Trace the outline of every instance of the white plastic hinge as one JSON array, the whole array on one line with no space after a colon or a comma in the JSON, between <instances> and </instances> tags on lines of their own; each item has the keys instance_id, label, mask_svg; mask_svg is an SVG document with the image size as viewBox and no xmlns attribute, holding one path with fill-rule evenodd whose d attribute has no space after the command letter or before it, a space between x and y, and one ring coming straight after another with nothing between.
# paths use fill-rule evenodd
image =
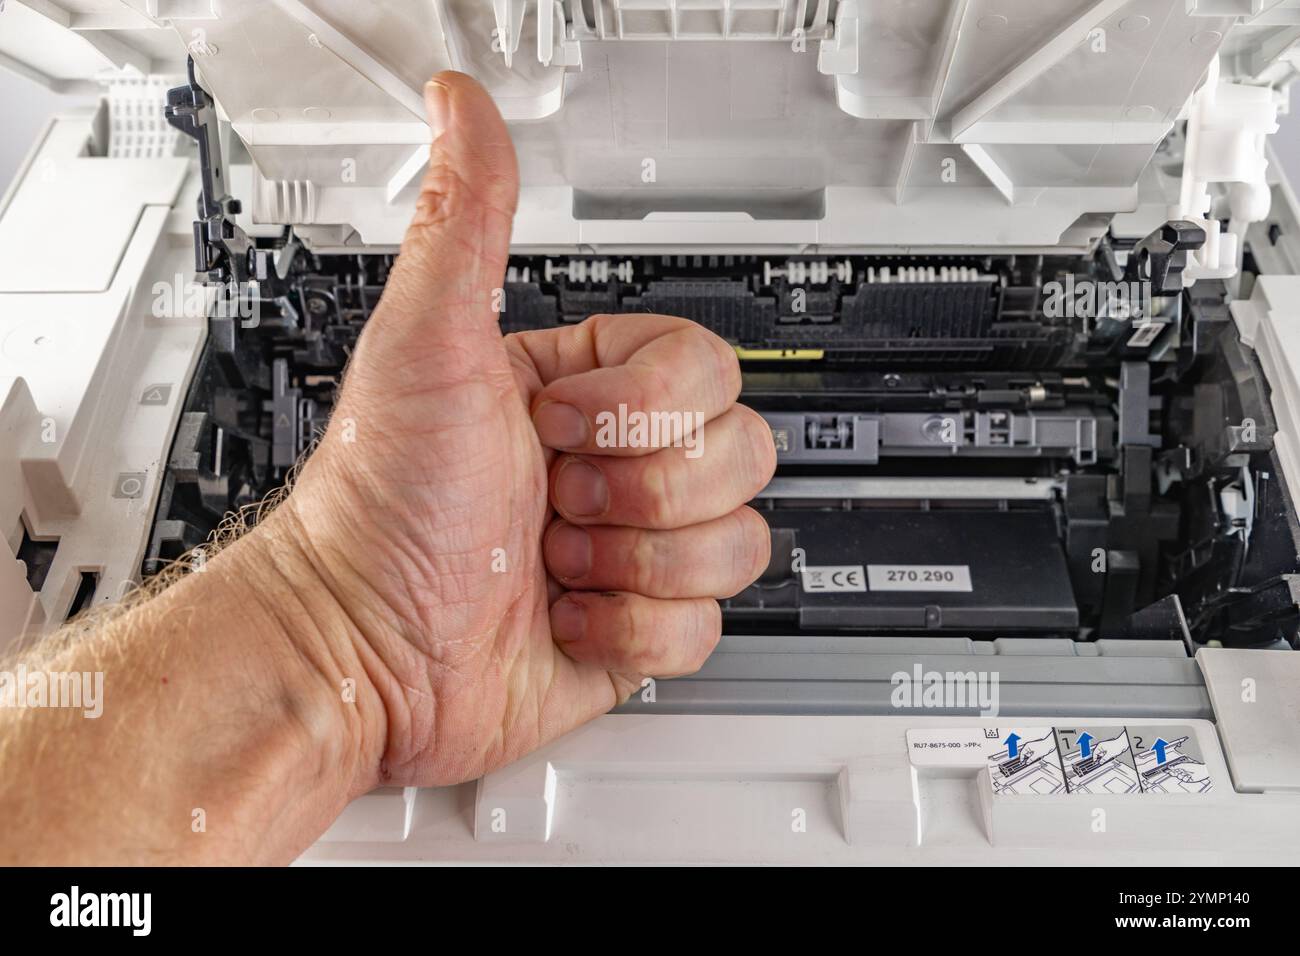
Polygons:
<instances>
[{"instance_id":1,"label":"white plastic hinge","mask_svg":"<svg viewBox=\"0 0 1300 956\"><path fill-rule=\"evenodd\" d=\"M1267 136L1277 131L1278 99L1270 88L1220 81L1218 58L1211 63L1205 83L1193 95L1187 116L1187 128L1179 203L1171 212L1171 217L1195 222L1207 232L1205 246L1191 253L1182 277L1188 286L1201 278L1227 279L1237 274L1243 238L1250 223L1261 221L1268 215L1272 195L1266 179L1267 160L1265 154ZM1228 184L1229 223L1226 231L1221 221L1211 217L1210 184Z\"/></svg>"}]
</instances>

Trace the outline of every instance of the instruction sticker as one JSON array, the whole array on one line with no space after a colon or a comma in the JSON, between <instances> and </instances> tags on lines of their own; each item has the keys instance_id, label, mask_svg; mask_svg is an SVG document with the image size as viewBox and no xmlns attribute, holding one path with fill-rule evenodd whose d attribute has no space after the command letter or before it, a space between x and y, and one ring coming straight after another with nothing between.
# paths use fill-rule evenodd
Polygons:
<instances>
[{"instance_id":1,"label":"instruction sticker","mask_svg":"<svg viewBox=\"0 0 1300 956\"><path fill-rule=\"evenodd\" d=\"M863 566L826 566L806 567L801 572L802 587L804 591L810 593L865 592L867 589Z\"/></svg>"},{"instance_id":2,"label":"instruction sticker","mask_svg":"<svg viewBox=\"0 0 1300 956\"><path fill-rule=\"evenodd\" d=\"M961 565L868 565L867 570L869 587L873 591L893 591L972 592L972 586L969 566Z\"/></svg>"},{"instance_id":3,"label":"instruction sticker","mask_svg":"<svg viewBox=\"0 0 1300 956\"><path fill-rule=\"evenodd\" d=\"M1180 793L1206 793L1212 790L1212 781L1197 739L1191 728L1177 725L1149 725L1127 728L1132 746L1132 752L1143 792L1163 794Z\"/></svg>"},{"instance_id":4,"label":"instruction sticker","mask_svg":"<svg viewBox=\"0 0 1300 956\"><path fill-rule=\"evenodd\" d=\"M994 794L1054 794L1067 792L1064 774L1053 728L1033 727L1010 731L987 755L986 760Z\"/></svg>"},{"instance_id":5,"label":"instruction sticker","mask_svg":"<svg viewBox=\"0 0 1300 956\"><path fill-rule=\"evenodd\" d=\"M1116 793L1121 794L1140 792L1140 783L1126 727L1081 726L1073 728L1057 728L1058 747L1070 792L1096 794Z\"/></svg>"},{"instance_id":6,"label":"instruction sticker","mask_svg":"<svg viewBox=\"0 0 1300 956\"><path fill-rule=\"evenodd\" d=\"M995 795L1085 794L1130 794L1209 793L1213 783L1193 729L1176 725L1078 725L1055 727L1010 725L997 727L908 730L907 735L910 762L916 767L987 768Z\"/></svg>"}]
</instances>

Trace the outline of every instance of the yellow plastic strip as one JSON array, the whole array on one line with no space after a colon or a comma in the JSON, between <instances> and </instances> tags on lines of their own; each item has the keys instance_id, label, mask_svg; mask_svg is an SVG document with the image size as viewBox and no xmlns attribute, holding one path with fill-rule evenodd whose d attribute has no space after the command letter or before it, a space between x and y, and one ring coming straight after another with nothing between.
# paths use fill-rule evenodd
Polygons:
<instances>
[{"instance_id":1,"label":"yellow plastic strip","mask_svg":"<svg viewBox=\"0 0 1300 956\"><path fill-rule=\"evenodd\" d=\"M735 346L735 350L740 360L767 361L800 361L819 360L824 358L824 349L751 349Z\"/></svg>"}]
</instances>

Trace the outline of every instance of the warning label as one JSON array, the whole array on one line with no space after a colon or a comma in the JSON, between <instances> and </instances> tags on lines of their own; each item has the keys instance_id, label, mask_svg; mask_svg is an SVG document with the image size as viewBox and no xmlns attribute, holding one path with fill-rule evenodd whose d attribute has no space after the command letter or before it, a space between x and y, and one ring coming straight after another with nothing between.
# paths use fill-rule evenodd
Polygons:
<instances>
[{"instance_id":1,"label":"warning label","mask_svg":"<svg viewBox=\"0 0 1300 956\"><path fill-rule=\"evenodd\" d=\"M1154 794L1211 792L1212 782L1193 729L1183 726L1078 725L1065 727L1016 726L922 730L909 730L907 736L910 760L915 767L987 767L995 795L1050 794Z\"/></svg>"}]
</instances>

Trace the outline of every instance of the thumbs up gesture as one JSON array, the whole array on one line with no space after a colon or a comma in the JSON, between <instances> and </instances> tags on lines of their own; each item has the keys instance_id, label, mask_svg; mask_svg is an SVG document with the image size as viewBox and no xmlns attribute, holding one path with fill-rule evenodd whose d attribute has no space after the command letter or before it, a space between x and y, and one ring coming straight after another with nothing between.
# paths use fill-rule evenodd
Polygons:
<instances>
[{"instance_id":1,"label":"thumbs up gesture","mask_svg":"<svg viewBox=\"0 0 1300 956\"><path fill-rule=\"evenodd\" d=\"M722 619L716 599L741 591L767 566L770 538L764 519L745 505L770 479L776 463L771 433L760 415L736 403L742 381L734 351L716 335L684 319L646 314L594 316L580 325L502 336L497 314L519 186L516 159L507 129L487 92L463 74L442 73L424 92L435 137L415 214L381 300L358 342L329 429L273 518L291 536L331 600L329 611L309 610L336 658L359 661L364 674L357 692L372 783L434 785L469 780L508 762L620 703L650 677L681 675L697 670L718 641Z\"/></svg>"}]
</instances>

